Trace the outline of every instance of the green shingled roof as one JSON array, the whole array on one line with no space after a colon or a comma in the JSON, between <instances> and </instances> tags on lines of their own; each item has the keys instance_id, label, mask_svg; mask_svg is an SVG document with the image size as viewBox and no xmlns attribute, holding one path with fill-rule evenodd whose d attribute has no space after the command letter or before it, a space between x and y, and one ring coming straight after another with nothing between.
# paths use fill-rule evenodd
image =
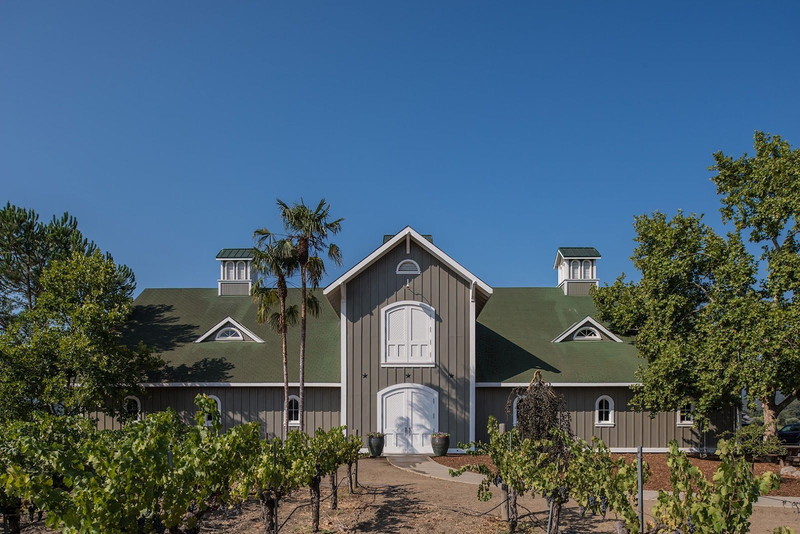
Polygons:
<instances>
[{"instance_id":1,"label":"green shingled roof","mask_svg":"<svg viewBox=\"0 0 800 534\"><path fill-rule=\"evenodd\" d=\"M476 370L478 382L529 382L536 370L542 370L543 379L555 383L604 382L637 382L634 372L643 361L638 358L637 351L629 338L623 338L623 343L608 341L566 341L553 344L554 339L577 321L597 314L591 297L567 296L559 288L494 288L494 292L478 318L476 334L477 355Z\"/></svg>"},{"instance_id":2,"label":"green shingled roof","mask_svg":"<svg viewBox=\"0 0 800 534\"><path fill-rule=\"evenodd\" d=\"M601 256L597 249L593 247L559 247L558 250L564 258L597 258Z\"/></svg>"},{"instance_id":3,"label":"green shingled roof","mask_svg":"<svg viewBox=\"0 0 800 534\"><path fill-rule=\"evenodd\" d=\"M254 248L224 248L217 254L216 258L229 259L248 258L252 258L254 253Z\"/></svg>"},{"instance_id":4,"label":"green shingled roof","mask_svg":"<svg viewBox=\"0 0 800 534\"><path fill-rule=\"evenodd\" d=\"M158 353L168 364L164 371L150 378L154 381L184 382L283 382L280 336L267 325L256 322L256 306L250 296L218 296L217 289L146 289L135 299L133 315L126 328L125 340L134 345L141 341ZM340 319L318 289L317 294L321 309L320 317L308 319L307 355L305 381L310 382L340 383ZM242 341L209 341L193 342L226 317L232 318L261 338L265 343ZM294 382L298 381L299 326L289 330L288 348L290 356L289 379ZM290 289L289 304L299 302L299 289Z\"/></svg>"},{"instance_id":5,"label":"green shingled roof","mask_svg":"<svg viewBox=\"0 0 800 534\"><path fill-rule=\"evenodd\" d=\"M266 325L259 325L256 320L256 306L249 296L217 296L217 289L145 289L135 301L133 315L126 328L125 339L132 346L141 341L150 347L167 362L166 368L150 380L172 382L222 382L245 383L282 382L282 362L280 337ZM570 341L552 343L553 339L586 316L597 314L590 297L566 296L558 288L494 288L494 292L478 318L476 332L477 382L528 382L536 369L541 370L545 379L555 383L608 382L636 382L634 373L641 361L629 338L623 338L624 344L608 341ZM309 319L307 343L306 381L338 384L340 380L340 319L318 289L317 296L321 306L320 317ZM231 317L265 341L266 343L209 341L193 343L226 317ZM299 327L294 327L289 332L290 382L298 381ZM298 301L299 290L290 288L290 304Z\"/></svg>"}]
</instances>

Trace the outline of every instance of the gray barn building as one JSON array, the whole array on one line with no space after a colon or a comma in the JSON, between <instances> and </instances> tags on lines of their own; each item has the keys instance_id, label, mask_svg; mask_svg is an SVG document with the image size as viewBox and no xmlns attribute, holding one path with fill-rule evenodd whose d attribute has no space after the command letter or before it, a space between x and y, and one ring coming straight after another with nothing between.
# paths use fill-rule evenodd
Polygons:
<instances>
[{"instance_id":1,"label":"gray barn building","mask_svg":"<svg viewBox=\"0 0 800 534\"><path fill-rule=\"evenodd\" d=\"M514 386L527 385L537 370L566 397L575 435L588 440L596 435L617 452L630 452L640 445L650 452L664 451L672 438L686 449L714 449L718 431L733 429L735 412L719 414L705 434L693 427L691 409L655 415L633 411L629 405L639 360L631 339L618 336L596 320L589 289L598 284L596 248L559 248L554 266L559 283L553 288L492 288L437 247L432 238L407 227L394 236L385 236L384 244L316 295L322 304L319 316L308 321L306 376L306 431L343 425L360 435L377 430L386 433L386 453L430 452L430 434L438 430L451 433L451 444L486 438L486 425L490 414L512 426L516 415L504 409ZM194 396L206 392L218 401L225 428L247 421L259 421L266 436L282 433L283 404L281 338L265 324L256 322L256 306L249 294L252 283L250 249L224 249L217 255L221 273L216 289L145 289L136 300L128 336L153 348L168 364L146 387L146 396L128 399L129 408L145 414L171 407L188 420L194 416ZM297 399L299 328L292 328L289 335L290 375L289 426L297 426ZM116 421L101 417L100 426L115 427ZM299 290L290 289L290 301L299 301Z\"/></svg>"}]
</instances>

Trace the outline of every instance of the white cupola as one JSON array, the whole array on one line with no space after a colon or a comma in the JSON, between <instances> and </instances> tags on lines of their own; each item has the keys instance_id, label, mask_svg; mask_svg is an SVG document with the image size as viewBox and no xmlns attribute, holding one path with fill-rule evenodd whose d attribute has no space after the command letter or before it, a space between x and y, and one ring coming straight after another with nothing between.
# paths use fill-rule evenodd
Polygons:
<instances>
[{"instance_id":1,"label":"white cupola","mask_svg":"<svg viewBox=\"0 0 800 534\"><path fill-rule=\"evenodd\" d=\"M218 253L216 258L220 263L220 277L218 281L218 295L223 296L249 296L252 285L252 277L251 266L253 258L253 248L224 248Z\"/></svg>"},{"instance_id":2,"label":"white cupola","mask_svg":"<svg viewBox=\"0 0 800 534\"><path fill-rule=\"evenodd\" d=\"M599 283L596 267L596 261L602 257L594 247L559 247L553 268L558 270L558 287L563 289L565 295L587 296L591 287L597 287Z\"/></svg>"}]
</instances>

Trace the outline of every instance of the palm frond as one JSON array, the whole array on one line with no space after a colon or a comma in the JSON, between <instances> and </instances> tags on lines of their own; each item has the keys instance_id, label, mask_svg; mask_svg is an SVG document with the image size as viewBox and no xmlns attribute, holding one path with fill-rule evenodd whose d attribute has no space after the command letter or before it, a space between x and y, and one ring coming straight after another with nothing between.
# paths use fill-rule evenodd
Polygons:
<instances>
[{"instance_id":1,"label":"palm frond","mask_svg":"<svg viewBox=\"0 0 800 534\"><path fill-rule=\"evenodd\" d=\"M299 322L300 318L300 308L296 305L291 305L286 307L286 320L287 326L294 326Z\"/></svg>"},{"instance_id":2,"label":"palm frond","mask_svg":"<svg viewBox=\"0 0 800 534\"><path fill-rule=\"evenodd\" d=\"M312 316L317 317L320 312L320 302L314 294L309 292L307 293L306 304L307 310Z\"/></svg>"}]
</instances>

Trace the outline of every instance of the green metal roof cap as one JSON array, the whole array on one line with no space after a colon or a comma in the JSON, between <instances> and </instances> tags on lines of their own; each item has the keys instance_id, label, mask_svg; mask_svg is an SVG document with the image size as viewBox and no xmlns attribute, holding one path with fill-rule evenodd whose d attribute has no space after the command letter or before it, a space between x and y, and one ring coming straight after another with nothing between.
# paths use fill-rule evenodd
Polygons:
<instances>
[{"instance_id":1,"label":"green metal roof cap","mask_svg":"<svg viewBox=\"0 0 800 534\"><path fill-rule=\"evenodd\" d=\"M254 253L254 248L225 248L220 250L216 257L226 259L252 258Z\"/></svg>"},{"instance_id":2,"label":"green metal roof cap","mask_svg":"<svg viewBox=\"0 0 800 534\"><path fill-rule=\"evenodd\" d=\"M559 247L558 250L564 258L597 258L601 257L599 251L593 247Z\"/></svg>"}]
</instances>

